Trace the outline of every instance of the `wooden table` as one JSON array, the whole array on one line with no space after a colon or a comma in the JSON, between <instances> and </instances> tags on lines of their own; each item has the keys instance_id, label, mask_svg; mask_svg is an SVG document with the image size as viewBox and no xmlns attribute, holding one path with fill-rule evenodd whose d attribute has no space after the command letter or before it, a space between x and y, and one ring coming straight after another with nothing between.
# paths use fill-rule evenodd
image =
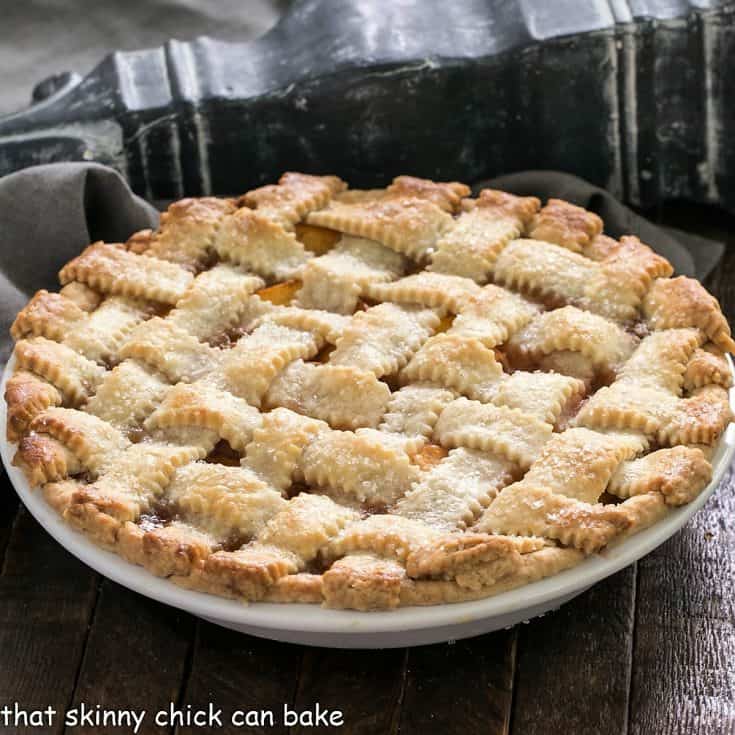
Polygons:
<instances>
[{"instance_id":1,"label":"wooden table","mask_svg":"<svg viewBox=\"0 0 735 735\"><path fill-rule=\"evenodd\" d=\"M546 735L642 735L735 733L735 620L733 578L735 571L735 481L731 472L704 509L677 535L641 561L601 583L553 613L516 628L450 644L404 650L348 651L308 648L266 641L232 633L151 601L102 578L64 551L21 509L6 478L0 506L0 558L5 557L0 580L0 706L17 701L26 709L53 707L60 712L83 703L115 709L158 710L170 705L252 710L274 710L278 724L285 703L299 710L315 704L344 712L344 733L423 735L432 733ZM700 208L670 206L657 217L668 223L730 240L725 261L706 283L735 325L735 218ZM140 733L284 732L285 726L217 729L156 726L150 716ZM0 732L64 732L59 717L51 729L0 728ZM66 732L128 732L101 728L72 728ZM294 733L323 731L296 727Z\"/></svg>"}]
</instances>

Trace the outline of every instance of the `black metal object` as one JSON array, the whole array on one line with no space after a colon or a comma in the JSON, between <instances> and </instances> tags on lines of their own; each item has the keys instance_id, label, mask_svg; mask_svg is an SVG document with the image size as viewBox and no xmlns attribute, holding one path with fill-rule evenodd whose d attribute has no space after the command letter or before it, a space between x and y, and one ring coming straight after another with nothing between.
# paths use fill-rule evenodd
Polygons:
<instances>
[{"instance_id":1,"label":"black metal object","mask_svg":"<svg viewBox=\"0 0 735 735\"><path fill-rule=\"evenodd\" d=\"M67 160L94 160L114 166L126 175L136 191L150 198L174 198L185 194L232 193L274 178L284 169L340 173L356 185L372 186L399 172L469 180L520 169L553 168L579 174L633 203L648 206L671 196L718 203L735 211L735 88L732 71L735 47L735 1L724 0L300 0L262 39L237 45L203 37L189 43L171 41L162 48L111 54L84 79L62 74L38 85L31 108L0 119L0 175L34 163Z\"/></svg>"}]
</instances>

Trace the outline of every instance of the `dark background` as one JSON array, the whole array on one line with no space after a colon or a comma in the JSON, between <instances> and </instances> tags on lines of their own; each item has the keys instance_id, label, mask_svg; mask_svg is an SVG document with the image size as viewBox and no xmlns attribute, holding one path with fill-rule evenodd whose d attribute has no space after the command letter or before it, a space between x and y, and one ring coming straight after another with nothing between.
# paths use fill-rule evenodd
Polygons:
<instances>
[{"instance_id":1,"label":"dark background","mask_svg":"<svg viewBox=\"0 0 735 735\"><path fill-rule=\"evenodd\" d=\"M0 115L20 109L29 103L32 87L43 78L62 71L70 71L85 75L109 52L159 46L170 38L189 40L200 35L209 35L228 40L246 40L260 35L270 28L289 4L288 0L3 0L0 7Z\"/></svg>"}]
</instances>

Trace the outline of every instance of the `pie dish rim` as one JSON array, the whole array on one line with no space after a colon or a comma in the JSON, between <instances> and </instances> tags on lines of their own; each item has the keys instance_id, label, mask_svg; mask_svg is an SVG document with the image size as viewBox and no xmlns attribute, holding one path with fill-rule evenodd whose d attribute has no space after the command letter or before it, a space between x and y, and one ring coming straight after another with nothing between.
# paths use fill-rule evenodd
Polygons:
<instances>
[{"instance_id":1,"label":"pie dish rim","mask_svg":"<svg viewBox=\"0 0 735 735\"><path fill-rule=\"evenodd\" d=\"M90 538L67 523L30 484L22 470L11 463L17 445L3 436L0 442L0 454L9 479L24 506L36 520L64 549L103 576L146 597L182 610L224 627L252 626L264 631L343 636L418 631L447 626L454 626L511 615L521 621L523 611L548 604L548 609L554 609L554 600L565 601L650 553L680 530L704 505L719 486L735 455L735 423L731 422L716 443L712 461L712 479L696 498L682 506L670 509L667 517L625 539L616 546L591 555L571 568L498 594L470 601L401 607L391 610L362 611L351 609L332 609L306 602L280 603L236 600L183 588L101 547ZM0 387L4 396L6 382L15 370L15 356L11 355L3 371ZM0 422L7 423L7 404L4 398L0 402ZM735 385L728 390L731 407L735 410ZM735 378L735 365L731 356L725 354L731 372ZM487 632L508 624L501 623L495 627L486 627Z\"/></svg>"}]
</instances>

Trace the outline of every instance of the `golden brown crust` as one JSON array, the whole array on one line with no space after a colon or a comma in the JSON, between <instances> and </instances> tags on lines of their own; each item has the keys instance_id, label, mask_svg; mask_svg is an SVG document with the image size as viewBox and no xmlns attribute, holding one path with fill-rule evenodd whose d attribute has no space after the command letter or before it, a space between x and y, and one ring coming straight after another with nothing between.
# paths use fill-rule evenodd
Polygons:
<instances>
[{"instance_id":1,"label":"golden brown crust","mask_svg":"<svg viewBox=\"0 0 735 735\"><path fill-rule=\"evenodd\" d=\"M659 438L662 443L671 444L701 444L712 445L721 435L732 418L728 391L718 385L708 385L693 391L690 397L682 400L678 403L670 423L659 431Z\"/></svg>"},{"instance_id":2,"label":"golden brown crust","mask_svg":"<svg viewBox=\"0 0 735 735\"><path fill-rule=\"evenodd\" d=\"M237 200L237 206L246 206L260 211L274 221L288 227L303 219L309 211L323 208L332 197L345 189L347 185L336 176L314 176L291 172L287 172L281 178L278 185L269 185L250 191Z\"/></svg>"},{"instance_id":3,"label":"golden brown crust","mask_svg":"<svg viewBox=\"0 0 735 735\"><path fill-rule=\"evenodd\" d=\"M153 239L154 231L150 229L144 229L133 233L128 239L125 244L126 249L137 254L144 254L150 247Z\"/></svg>"},{"instance_id":4,"label":"golden brown crust","mask_svg":"<svg viewBox=\"0 0 735 735\"><path fill-rule=\"evenodd\" d=\"M145 255L137 255L124 249L123 245L98 242L87 247L83 253L62 268L58 275L63 285L73 281L80 281L101 292L137 298L148 299L168 304L175 304L191 283L192 274L177 265Z\"/></svg>"},{"instance_id":5,"label":"golden brown crust","mask_svg":"<svg viewBox=\"0 0 735 735\"><path fill-rule=\"evenodd\" d=\"M64 345L41 337L33 337L17 342L14 353L18 367L41 377L59 389L65 400L71 405L78 406L85 402L88 397L93 394L105 374L105 369Z\"/></svg>"},{"instance_id":6,"label":"golden brown crust","mask_svg":"<svg viewBox=\"0 0 735 735\"><path fill-rule=\"evenodd\" d=\"M564 549L551 546L547 546L533 553L523 555L517 573L484 586L476 587L463 587L455 580L407 580L401 588L401 605L429 605L458 602L479 599L511 590L552 575L576 565L584 559L583 553L574 549Z\"/></svg>"},{"instance_id":7,"label":"golden brown crust","mask_svg":"<svg viewBox=\"0 0 735 735\"><path fill-rule=\"evenodd\" d=\"M44 434L28 433L21 438L17 451L13 459L13 464L23 470L29 482L33 486L60 481L78 473L82 470L82 466L75 455L67 449L64 444Z\"/></svg>"},{"instance_id":8,"label":"golden brown crust","mask_svg":"<svg viewBox=\"0 0 735 735\"><path fill-rule=\"evenodd\" d=\"M328 607L369 610L477 599L518 587L560 571L650 525L696 497L711 480L713 447L731 419L727 389L733 381L724 352L735 345L716 301L692 279L671 278L671 265L635 237L607 238L597 215L560 200L540 201L489 189L472 199L465 184L399 176L385 189L349 191L338 177L288 173L274 186L259 187L237 200L206 198L177 201L162 215L159 229L137 232L124 244L95 243L61 270L61 293L38 291L14 321L17 372L7 381L8 436L19 442L14 462L67 522L101 545L183 587L243 600L322 603Z\"/></svg>"},{"instance_id":9,"label":"golden brown crust","mask_svg":"<svg viewBox=\"0 0 735 735\"><path fill-rule=\"evenodd\" d=\"M74 494L80 487L80 483L75 480L65 480L61 482L51 482L43 486L43 494L46 501L57 513L62 516L72 501Z\"/></svg>"},{"instance_id":10,"label":"golden brown crust","mask_svg":"<svg viewBox=\"0 0 735 735\"><path fill-rule=\"evenodd\" d=\"M690 392L705 385L716 384L728 389L732 384L732 373L724 353L714 345L706 345L701 349L697 349L688 362L685 370L683 387L685 391Z\"/></svg>"},{"instance_id":11,"label":"golden brown crust","mask_svg":"<svg viewBox=\"0 0 735 735\"><path fill-rule=\"evenodd\" d=\"M30 335L46 337L58 341L62 340L68 330L72 329L75 324L83 320L87 314L76 303L60 294L40 290L18 314L11 327L11 335L15 341Z\"/></svg>"},{"instance_id":12,"label":"golden brown crust","mask_svg":"<svg viewBox=\"0 0 735 735\"><path fill-rule=\"evenodd\" d=\"M460 535L450 535L415 550L406 558L406 571L411 578L430 577L448 577L461 578L480 564L486 577L486 584L496 580L487 578L488 566L492 564L491 574L497 579L502 578L514 570L521 554L538 550L546 544L542 538L520 538L467 532Z\"/></svg>"},{"instance_id":13,"label":"golden brown crust","mask_svg":"<svg viewBox=\"0 0 735 735\"><path fill-rule=\"evenodd\" d=\"M522 197L494 189L482 189L476 200L463 200L463 208L468 209L474 206L491 210L497 213L517 218L525 228L540 207L540 200L535 197Z\"/></svg>"},{"instance_id":14,"label":"golden brown crust","mask_svg":"<svg viewBox=\"0 0 735 735\"><path fill-rule=\"evenodd\" d=\"M58 389L49 382L30 372L23 370L18 370L7 380L4 398L7 406L7 437L9 441L18 441L26 432L33 418L50 407L62 405L62 395Z\"/></svg>"},{"instance_id":15,"label":"golden brown crust","mask_svg":"<svg viewBox=\"0 0 735 735\"><path fill-rule=\"evenodd\" d=\"M393 561L367 555L349 555L335 562L328 571L323 574L322 592L327 607L353 609L363 611L393 609L399 606L401 599L401 587L407 573L403 566Z\"/></svg>"},{"instance_id":16,"label":"golden brown crust","mask_svg":"<svg viewBox=\"0 0 735 735\"><path fill-rule=\"evenodd\" d=\"M599 216L580 207L558 199L550 199L536 216L530 228L529 237L557 244L576 252L582 252L592 239L601 233L603 224Z\"/></svg>"},{"instance_id":17,"label":"golden brown crust","mask_svg":"<svg viewBox=\"0 0 735 735\"><path fill-rule=\"evenodd\" d=\"M452 213L458 212L463 198L469 196L470 188L464 184L457 182L438 183L428 180L410 176L400 176L395 178L387 190L390 195L399 197L403 196L414 197L431 201L445 211Z\"/></svg>"},{"instance_id":18,"label":"golden brown crust","mask_svg":"<svg viewBox=\"0 0 735 735\"><path fill-rule=\"evenodd\" d=\"M660 278L654 282L643 301L643 312L653 330L683 327L697 327L716 345L726 352L735 352L735 343L732 339L729 326L716 299L708 293L698 281L684 276L666 279Z\"/></svg>"},{"instance_id":19,"label":"golden brown crust","mask_svg":"<svg viewBox=\"0 0 735 735\"><path fill-rule=\"evenodd\" d=\"M87 312L91 312L99 306L103 298L102 295L85 284L75 281L70 281L60 289L59 294L63 297L72 301L81 309Z\"/></svg>"},{"instance_id":20,"label":"golden brown crust","mask_svg":"<svg viewBox=\"0 0 735 735\"><path fill-rule=\"evenodd\" d=\"M134 563L139 564L158 576L167 577L174 575L188 575L195 568L201 565L211 553L214 541L202 533L179 524L145 530L138 524L127 522L122 525L117 534L117 549L121 556Z\"/></svg>"},{"instance_id":21,"label":"golden brown crust","mask_svg":"<svg viewBox=\"0 0 735 735\"><path fill-rule=\"evenodd\" d=\"M712 476L712 467L702 451L697 448L677 446L672 448L658 450L640 458L621 463L607 485L607 492L626 498L652 492L662 493L667 504L674 505L682 505L692 501L710 481Z\"/></svg>"},{"instance_id":22,"label":"golden brown crust","mask_svg":"<svg viewBox=\"0 0 735 735\"><path fill-rule=\"evenodd\" d=\"M161 214L159 230L147 239L146 247L142 247L144 238L139 232L133 242L128 241L127 246L130 251L138 253L144 252L148 255L177 263L188 269L195 270L209 257L211 250L211 242L222 218L235 210L235 204L229 200L210 197L186 198L173 203Z\"/></svg>"}]
</instances>

